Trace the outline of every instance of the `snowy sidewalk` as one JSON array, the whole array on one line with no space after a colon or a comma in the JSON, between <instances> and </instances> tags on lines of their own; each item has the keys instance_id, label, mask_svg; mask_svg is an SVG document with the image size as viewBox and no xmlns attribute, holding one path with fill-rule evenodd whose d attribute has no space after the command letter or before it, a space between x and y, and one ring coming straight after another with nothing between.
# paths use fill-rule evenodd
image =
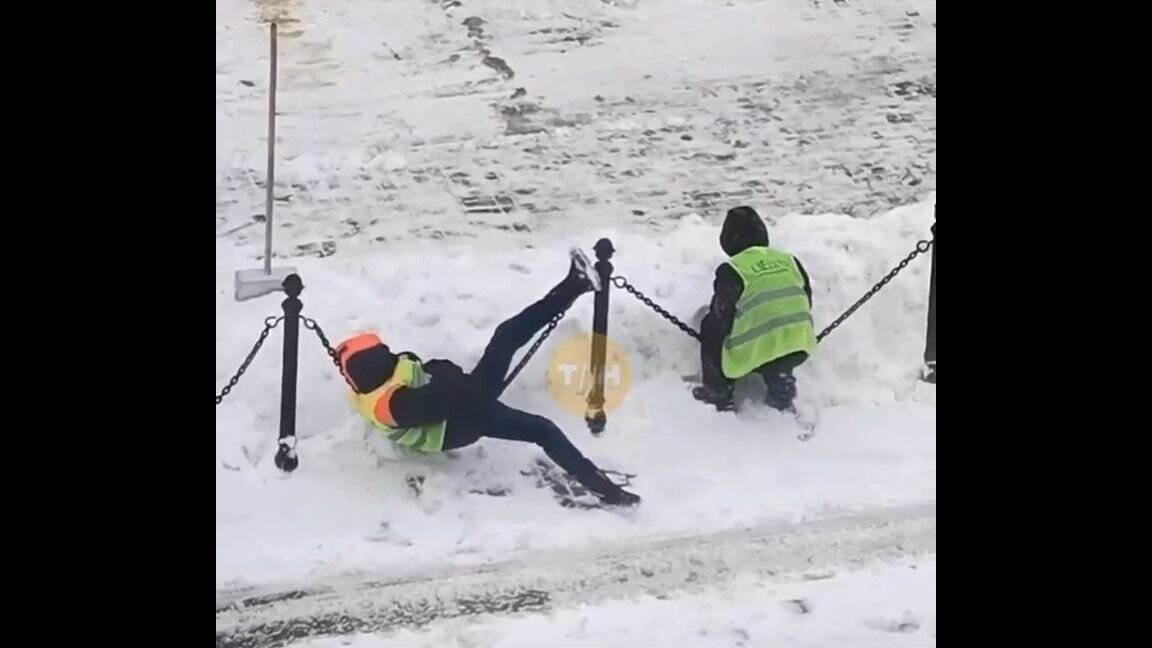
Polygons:
<instances>
[{"instance_id":1,"label":"snowy sidewalk","mask_svg":"<svg viewBox=\"0 0 1152 648\"><path fill-rule=\"evenodd\" d=\"M300 648L533 648L544 646L551 648L746 648L769 646L774 648L813 647L859 648L896 647L921 648L937 644L936 588L937 572L935 557L924 559L892 561L790 582L774 582L742 577L722 588L696 588L666 596L645 595L535 614L489 616L440 622L419 630L403 629L388 634L361 634L299 643Z\"/></svg>"},{"instance_id":2,"label":"snowy sidewalk","mask_svg":"<svg viewBox=\"0 0 1152 648\"><path fill-rule=\"evenodd\" d=\"M217 645L240 648L304 636L391 630L480 614L559 610L610 599L626 599L644 595L667 596L679 590L729 586L733 580L763 583L803 578L828 578L843 569L882 560L921 558L936 551L936 508L935 503L797 524L777 524L668 540L636 542L563 553L542 552L472 569L443 569L405 576L393 569L391 574L367 574L354 579L327 581L309 589L252 591L217 599Z\"/></svg>"}]
</instances>

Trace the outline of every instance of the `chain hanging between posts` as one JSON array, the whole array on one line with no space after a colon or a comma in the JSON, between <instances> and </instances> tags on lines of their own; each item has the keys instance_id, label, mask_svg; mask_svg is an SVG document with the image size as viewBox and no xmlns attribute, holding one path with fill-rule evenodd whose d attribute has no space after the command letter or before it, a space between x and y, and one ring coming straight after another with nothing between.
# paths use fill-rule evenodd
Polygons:
<instances>
[{"instance_id":1,"label":"chain hanging between posts","mask_svg":"<svg viewBox=\"0 0 1152 648\"><path fill-rule=\"evenodd\" d=\"M506 379L505 384L510 384L527 364L567 313L568 309L566 308L552 318L540 336L512 371ZM332 347L328 339L319 325L315 320L302 316L304 327L315 332L326 352L349 387L355 389L352 383L341 367L338 354Z\"/></svg>"},{"instance_id":2,"label":"chain hanging between posts","mask_svg":"<svg viewBox=\"0 0 1152 648\"><path fill-rule=\"evenodd\" d=\"M623 276L615 276L611 278L612 284L618 288L622 288L634 296L677 327L682 331L698 341L701 339L700 334L689 326L667 311L655 303L640 291L632 286Z\"/></svg>"},{"instance_id":3,"label":"chain hanging between posts","mask_svg":"<svg viewBox=\"0 0 1152 648\"><path fill-rule=\"evenodd\" d=\"M540 336L506 379L505 384L510 384L527 364L566 314L568 309L566 308L552 318ZM326 352L350 388L355 389L352 383L341 367L338 354L332 347L328 339L319 325L315 320L302 316L304 327L315 332Z\"/></svg>"},{"instance_id":4,"label":"chain hanging between posts","mask_svg":"<svg viewBox=\"0 0 1152 648\"><path fill-rule=\"evenodd\" d=\"M830 333L838 327L905 268L918 256L929 251L934 243L934 239L918 241L915 249L853 305L835 320L817 336L817 340L821 341ZM634 287L622 276L614 276L611 280L613 285L628 292L697 341L701 339L700 334L658 305L640 291Z\"/></svg>"},{"instance_id":5,"label":"chain hanging between posts","mask_svg":"<svg viewBox=\"0 0 1152 648\"><path fill-rule=\"evenodd\" d=\"M934 242L934 240L922 240L918 242L915 249L862 297L820 333L817 337L818 342L822 340L845 321L859 308L905 268L919 255L930 250Z\"/></svg>"},{"instance_id":6,"label":"chain hanging between posts","mask_svg":"<svg viewBox=\"0 0 1152 648\"><path fill-rule=\"evenodd\" d=\"M540 336L529 349L527 353L510 373L505 380L505 387L510 384L527 364L533 356L567 313L568 309L567 307L551 319L549 323Z\"/></svg>"},{"instance_id":7,"label":"chain hanging between posts","mask_svg":"<svg viewBox=\"0 0 1152 648\"><path fill-rule=\"evenodd\" d=\"M262 346L271 330L277 326L284 320L284 316L270 317L265 319L264 328L260 334L258 339L254 346L234 376L230 379L228 383L216 397L216 405L221 404L225 398L235 386L246 371Z\"/></svg>"},{"instance_id":8,"label":"chain hanging between posts","mask_svg":"<svg viewBox=\"0 0 1152 648\"><path fill-rule=\"evenodd\" d=\"M348 377L344 372L341 366L338 353L332 347L328 339L319 325L314 319L305 316L301 316L304 327L315 332L321 344L344 380L349 387L356 391L354 386Z\"/></svg>"},{"instance_id":9,"label":"chain hanging between posts","mask_svg":"<svg viewBox=\"0 0 1152 648\"><path fill-rule=\"evenodd\" d=\"M817 340L821 341L845 321L903 270L918 256L929 251L934 243L934 239L919 241L914 250L864 295L817 336ZM284 316L266 317L264 327L256 343L235 374L216 397L216 405L221 404L247 370L266 340L271 330L284 321ZM695 340L700 341L701 337L698 332L658 305L628 282L626 278L618 275L611 278L611 284L628 292ZM551 319L543 332L505 380L506 385L511 383L527 364L567 313L567 307ZM305 328L314 331L323 347L345 382L354 389L351 381L340 366L339 357L318 323L312 318L300 316Z\"/></svg>"}]
</instances>

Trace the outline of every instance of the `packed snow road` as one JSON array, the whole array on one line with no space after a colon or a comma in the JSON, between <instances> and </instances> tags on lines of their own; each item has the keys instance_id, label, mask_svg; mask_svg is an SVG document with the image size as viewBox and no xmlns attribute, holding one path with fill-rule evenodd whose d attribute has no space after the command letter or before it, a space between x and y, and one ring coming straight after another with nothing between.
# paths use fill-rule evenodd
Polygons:
<instances>
[{"instance_id":1,"label":"packed snow road","mask_svg":"<svg viewBox=\"0 0 1152 648\"><path fill-rule=\"evenodd\" d=\"M936 547L936 503L932 502L793 524L771 524L688 537L644 541L564 553L540 552L474 568L412 573L399 569L334 582L279 589L263 588L217 595L217 647L246 647L306 637L383 631L403 627L419 627L442 619L479 614L550 610L606 599L622 599L718 585L739 577L752 575L760 581L785 580L806 574L827 577L839 567L850 567L871 561L935 553Z\"/></svg>"},{"instance_id":2,"label":"packed snow road","mask_svg":"<svg viewBox=\"0 0 1152 648\"><path fill-rule=\"evenodd\" d=\"M613 599L537 613L470 616L436 622L420 628L307 639L292 645L299 648L537 648L751 648L755 647L918 648L935 645L937 636L936 591L936 557L932 555L878 561L834 573L813 573L788 581L739 576L723 586L698 588L667 594L644 594L628 599Z\"/></svg>"}]
</instances>

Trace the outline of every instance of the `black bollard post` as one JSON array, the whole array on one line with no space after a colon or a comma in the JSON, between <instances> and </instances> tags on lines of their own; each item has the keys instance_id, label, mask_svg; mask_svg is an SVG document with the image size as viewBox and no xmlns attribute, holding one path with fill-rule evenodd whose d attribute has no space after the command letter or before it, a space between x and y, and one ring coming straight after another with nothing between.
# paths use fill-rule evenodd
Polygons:
<instances>
[{"instance_id":1,"label":"black bollard post","mask_svg":"<svg viewBox=\"0 0 1152 648\"><path fill-rule=\"evenodd\" d=\"M605 381L609 296L613 267L610 260L615 251L610 239L602 238L595 244L594 249L598 260L595 267L601 281L601 291L595 294L590 367L592 375L592 388L588 397L588 409L585 417L590 432L595 435L601 434L606 427L605 400Z\"/></svg>"},{"instance_id":2,"label":"black bollard post","mask_svg":"<svg viewBox=\"0 0 1152 648\"><path fill-rule=\"evenodd\" d=\"M282 285L287 297L282 303L285 324L282 365L282 383L280 416L279 447L274 461L276 466L287 473L293 471L298 467L299 459L295 452L296 440L295 430L296 414L298 345L299 331L299 316L302 310L302 303L299 298L303 288L302 281L296 273L286 277Z\"/></svg>"},{"instance_id":3,"label":"black bollard post","mask_svg":"<svg viewBox=\"0 0 1152 648\"><path fill-rule=\"evenodd\" d=\"M936 384L936 254L936 223L934 222L931 230L933 237L930 282L930 289L927 324L926 341L924 359L926 366L924 380L929 383Z\"/></svg>"}]
</instances>

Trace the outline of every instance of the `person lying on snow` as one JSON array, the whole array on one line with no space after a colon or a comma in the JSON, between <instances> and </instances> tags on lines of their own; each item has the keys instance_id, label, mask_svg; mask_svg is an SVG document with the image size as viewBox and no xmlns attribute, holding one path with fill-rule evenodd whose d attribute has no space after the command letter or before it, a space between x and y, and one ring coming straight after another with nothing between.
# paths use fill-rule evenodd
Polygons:
<instances>
[{"instance_id":1,"label":"person lying on snow","mask_svg":"<svg viewBox=\"0 0 1152 648\"><path fill-rule=\"evenodd\" d=\"M448 359L434 359L424 362L410 352L393 353L375 333L364 333L346 339L337 346L339 365L352 386L357 411L392 441L416 452L433 453L466 447L485 437L537 444L552 461L596 494L605 505L638 505L640 498L616 485L572 444L558 426L547 418L509 407L500 402L513 354L582 294L602 289L587 257L579 249L572 249L569 274L542 298L498 326L481 358L470 375Z\"/></svg>"},{"instance_id":2,"label":"person lying on snow","mask_svg":"<svg viewBox=\"0 0 1152 648\"><path fill-rule=\"evenodd\" d=\"M731 258L716 268L711 304L701 324L701 355L702 385L693 388L693 397L722 411L734 410L733 382L756 371L767 386L766 403L782 411L791 410L797 391L793 370L807 360L817 345L811 313L812 293L808 273L793 255L770 247L766 226L756 211L747 205L728 210L719 238L722 249Z\"/></svg>"}]
</instances>

